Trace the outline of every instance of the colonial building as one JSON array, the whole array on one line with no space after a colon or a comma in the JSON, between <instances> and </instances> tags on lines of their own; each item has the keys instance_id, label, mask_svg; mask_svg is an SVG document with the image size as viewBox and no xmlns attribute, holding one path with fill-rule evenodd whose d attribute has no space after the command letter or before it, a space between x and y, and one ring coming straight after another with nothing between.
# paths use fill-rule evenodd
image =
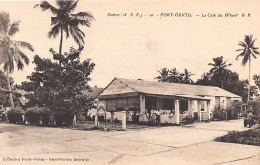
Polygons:
<instances>
[{"instance_id":1,"label":"colonial building","mask_svg":"<svg viewBox=\"0 0 260 165\"><path fill-rule=\"evenodd\" d=\"M209 86L193 85L176 83L156 82L147 81L139 80L134 80L119 78L114 78L102 92L98 96L99 100L106 102L106 108L108 112L114 110L117 112L125 110L132 112L138 112L142 114L151 114L156 110L160 110L160 123L179 123L185 115L189 114L196 119L201 120L207 120L211 118L211 113L215 107L221 107L226 108L230 106L233 101L241 102L243 98L239 96L217 87ZM147 115L141 115L138 121L147 121ZM120 114L119 119L120 121Z\"/></svg>"}]
</instances>

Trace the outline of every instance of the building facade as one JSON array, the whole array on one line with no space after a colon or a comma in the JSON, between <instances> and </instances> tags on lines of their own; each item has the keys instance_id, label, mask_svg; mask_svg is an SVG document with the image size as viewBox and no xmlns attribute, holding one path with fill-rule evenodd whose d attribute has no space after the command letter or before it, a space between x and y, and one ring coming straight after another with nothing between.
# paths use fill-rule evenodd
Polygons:
<instances>
[{"instance_id":1,"label":"building facade","mask_svg":"<svg viewBox=\"0 0 260 165\"><path fill-rule=\"evenodd\" d=\"M109 84L98 96L99 100L106 102L106 108L109 113L112 110L118 113L118 119L120 120L120 111L128 111L132 113L138 113L139 117L139 121L148 121L154 112L159 112L160 116L160 123L174 123L179 124L185 116L190 115L194 118L200 121L203 120L209 120L212 116L212 112L216 106L226 108L230 106L233 101L241 102L243 98L239 96L217 87L196 85L182 84L177 83L155 82L139 80L134 80L119 78L114 78Z\"/></svg>"}]
</instances>

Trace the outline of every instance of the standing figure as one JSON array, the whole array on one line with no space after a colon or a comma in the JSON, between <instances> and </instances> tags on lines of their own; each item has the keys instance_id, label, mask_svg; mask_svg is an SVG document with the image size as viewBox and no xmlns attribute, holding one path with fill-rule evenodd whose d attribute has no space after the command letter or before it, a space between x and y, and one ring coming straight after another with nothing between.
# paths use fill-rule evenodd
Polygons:
<instances>
[{"instance_id":1,"label":"standing figure","mask_svg":"<svg viewBox=\"0 0 260 165\"><path fill-rule=\"evenodd\" d=\"M154 113L156 113L156 123L159 124L160 122L160 110L158 110Z\"/></svg>"},{"instance_id":2,"label":"standing figure","mask_svg":"<svg viewBox=\"0 0 260 165\"><path fill-rule=\"evenodd\" d=\"M114 109L115 111L114 107L111 111L111 123L114 124Z\"/></svg>"}]
</instances>

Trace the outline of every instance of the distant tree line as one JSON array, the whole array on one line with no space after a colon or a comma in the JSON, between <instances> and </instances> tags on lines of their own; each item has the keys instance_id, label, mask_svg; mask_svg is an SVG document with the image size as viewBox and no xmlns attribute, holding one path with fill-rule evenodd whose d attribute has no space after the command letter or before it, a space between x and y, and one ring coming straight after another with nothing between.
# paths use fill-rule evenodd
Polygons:
<instances>
[{"instance_id":1,"label":"distant tree line","mask_svg":"<svg viewBox=\"0 0 260 165\"><path fill-rule=\"evenodd\" d=\"M209 71L202 74L201 78L194 82L191 78L194 74L186 69L185 69L183 73L178 71L176 68L171 69L165 68L158 70L159 75L155 78L159 82L180 83L191 84L211 86L216 86L226 90L243 97L243 101L246 102L254 98L259 100L260 79L260 75L253 75L253 79L256 85L250 85L250 63L252 58L258 58L255 56L259 54L258 48L254 46L255 40L252 35L246 35L244 41L244 42L239 41L239 45L243 48L236 51L243 51L237 56L236 60L237 59L242 56L243 58L242 63L242 67L249 63L249 80L239 80L239 74L227 68L233 64L227 62L227 60L223 60L223 56L213 58L213 63L208 63L208 65L213 67Z\"/></svg>"}]
</instances>

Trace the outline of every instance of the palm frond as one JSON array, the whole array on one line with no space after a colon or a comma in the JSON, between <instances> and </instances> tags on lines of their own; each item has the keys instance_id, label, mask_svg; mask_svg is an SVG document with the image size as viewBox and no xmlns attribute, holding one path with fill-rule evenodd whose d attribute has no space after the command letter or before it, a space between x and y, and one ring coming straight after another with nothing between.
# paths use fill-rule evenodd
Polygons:
<instances>
[{"instance_id":1,"label":"palm frond","mask_svg":"<svg viewBox=\"0 0 260 165\"><path fill-rule=\"evenodd\" d=\"M8 28L10 23L10 18L8 13L6 12L1 12L0 15L0 33L7 33L8 32Z\"/></svg>"},{"instance_id":2,"label":"palm frond","mask_svg":"<svg viewBox=\"0 0 260 165\"><path fill-rule=\"evenodd\" d=\"M245 44L249 46L251 44L253 35L245 35L244 42L245 40Z\"/></svg>"},{"instance_id":3,"label":"palm frond","mask_svg":"<svg viewBox=\"0 0 260 165\"><path fill-rule=\"evenodd\" d=\"M66 38L69 38L70 34L69 33L69 26L67 24L63 26L63 30L64 30L66 34Z\"/></svg>"},{"instance_id":4,"label":"palm frond","mask_svg":"<svg viewBox=\"0 0 260 165\"><path fill-rule=\"evenodd\" d=\"M254 47L254 42L255 44L256 39L250 39L252 40L250 44L249 45L250 48Z\"/></svg>"},{"instance_id":5,"label":"palm frond","mask_svg":"<svg viewBox=\"0 0 260 165\"><path fill-rule=\"evenodd\" d=\"M239 44L237 44L245 48L247 47L246 43L239 41Z\"/></svg>"},{"instance_id":6,"label":"palm frond","mask_svg":"<svg viewBox=\"0 0 260 165\"><path fill-rule=\"evenodd\" d=\"M60 21L58 17L57 16L55 17L51 17L51 25L55 25L59 23Z\"/></svg>"},{"instance_id":7,"label":"palm frond","mask_svg":"<svg viewBox=\"0 0 260 165\"><path fill-rule=\"evenodd\" d=\"M255 54L256 53L251 53L252 56L255 60L257 58Z\"/></svg>"},{"instance_id":8,"label":"palm frond","mask_svg":"<svg viewBox=\"0 0 260 165\"><path fill-rule=\"evenodd\" d=\"M246 53L245 50L243 52L239 54L236 58L237 61L239 57L242 56L242 58L245 54Z\"/></svg>"},{"instance_id":9,"label":"palm frond","mask_svg":"<svg viewBox=\"0 0 260 165\"><path fill-rule=\"evenodd\" d=\"M69 20L69 24L74 24L78 25L78 24L89 27L91 26L91 22L87 20L77 19L78 18L73 18L70 22Z\"/></svg>"},{"instance_id":10,"label":"palm frond","mask_svg":"<svg viewBox=\"0 0 260 165\"><path fill-rule=\"evenodd\" d=\"M79 33L81 36L85 37L85 33L82 31L77 27L77 29L76 29ZM84 43L84 39L82 37L82 39Z\"/></svg>"},{"instance_id":11,"label":"palm frond","mask_svg":"<svg viewBox=\"0 0 260 165\"><path fill-rule=\"evenodd\" d=\"M24 66L23 61L22 63L21 59L17 59L19 60L16 62L18 70L23 70Z\"/></svg>"},{"instance_id":12,"label":"palm frond","mask_svg":"<svg viewBox=\"0 0 260 165\"><path fill-rule=\"evenodd\" d=\"M212 68L211 70L210 68L210 73L212 73L216 70L218 69L216 68Z\"/></svg>"},{"instance_id":13,"label":"palm frond","mask_svg":"<svg viewBox=\"0 0 260 165\"><path fill-rule=\"evenodd\" d=\"M68 7L67 11L70 12L74 11L77 6L77 5L79 1L80 0L76 0L73 4L70 5L70 7Z\"/></svg>"},{"instance_id":14,"label":"palm frond","mask_svg":"<svg viewBox=\"0 0 260 165\"><path fill-rule=\"evenodd\" d=\"M242 65L245 66L248 61L250 57L251 56L247 53L243 56Z\"/></svg>"},{"instance_id":15,"label":"palm frond","mask_svg":"<svg viewBox=\"0 0 260 165\"><path fill-rule=\"evenodd\" d=\"M34 52L34 49L32 45L26 42L22 41L13 41L15 44L16 45L23 48L26 48L31 51Z\"/></svg>"},{"instance_id":16,"label":"palm frond","mask_svg":"<svg viewBox=\"0 0 260 165\"><path fill-rule=\"evenodd\" d=\"M58 25L53 26L49 32L48 33L48 37L51 38L51 37L56 38L59 33L61 29L60 26L60 24L56 24Z\"/></svg>"},{"instance_id":17,"label":"palm frond","mask_svg":"<svg viewBox=\"0 0 260 165\"><path fill-rule=\"evenodd\" d=\"M41 6L39 7L43 10L42 11L50 10L53 14L57 14L59 10L50 4L46 1L43 1L39 4L37 4L33 7L35 8L39 6Z\"/></svg>"},{"instance_id":18,"label":"palm frond","mask_svg":"<svg viewBox=\"0 0 260 165\"><path fill-rule=\"evenodd\" d=\"M76 14L71 14L72 17L79 19L88 20L88 21L95 20L94 16L89 12L80 12Z\"/></svg>"},{"instance_id":19,"label":"palm frond","mask_svg":"<svg viewBox=\"0 0 260 165\"><path fill-rule=\"evenodd\" d=\"M252 50L254 54L259 55L260 54L259 51L252 49L254 50Z\"/></svg>"},{"instance_id":20,"label":"palm frond","mask_svg":"<svg viewBox=\"0 0 260 165\"><path fill-rule=\"evenodd\" d=\"M235 51L244 51L244 49L238 49Z\"/></svg>"},{"instance_id":21,"label":"palm frond","mask_svg":"<svg viewBox=\"0 0 260 165\"><path fill-rule=\"evenodd\" d=\"M58 5L60 9L61 10L69 12L68 10L71 5L72 5L73 1L71 0L56 0L57 7Z\"/></svg>"},{"instance_id":22,"label":"palm frond","mask_svg":"<svg viewBox=\"0 0 260 165\"><path fill-rule=\"evenodd\" d=\"M4 64L4 71L6 71L10 73L12 73L14 69L14 65L13 60L12 58L9 58L9 61ZM8 68L9 65L9 70L7 70Z\"/></svg>"},{"instance_id":23,"label":"palm frond","mask_svg":"<svg viewBox=\"0 0 260 165\"><path fill-rule=\"evenodd\" d=\"M27 66L29 63L29 58L21 51L17 51L18 55L19 53L20 59L22 59L26 64Z\"/></svg>"},{"instance_id":24,"label":"palm frond","mask_svg":"<svg viewBox=\"0 0 260 165\"><path fill-rule=\"evenodd\" d=\"M9 30L8 34L9 36L13 36L15 33L19 31L19 26L18 28L20 21L18 21L13 23L12 24Z\"/></svg>"},{"instance_id":25,"label":"palm frond","mask_svg":"<svg viewBox=\"0 0 260 165\"><path fill-rule=\"evenodd\" d=\"M82 39L84 44L84 41L82 36L81 36L77 30L77 25L76 27L74 26L70 26L69 29L70 33L74 40L78 45L82 45L81 42L82 44Z\"/></svg>"},{"instance_id":26,"label":"palm frond","mask_svg":"<svg viewBox=\"0 0 260 165\"><path fill-rule=\"evenodd\" d=\"M208 65L215 66L217 66L213 63L208 63Z\"/></svg>"}]
</instances>

